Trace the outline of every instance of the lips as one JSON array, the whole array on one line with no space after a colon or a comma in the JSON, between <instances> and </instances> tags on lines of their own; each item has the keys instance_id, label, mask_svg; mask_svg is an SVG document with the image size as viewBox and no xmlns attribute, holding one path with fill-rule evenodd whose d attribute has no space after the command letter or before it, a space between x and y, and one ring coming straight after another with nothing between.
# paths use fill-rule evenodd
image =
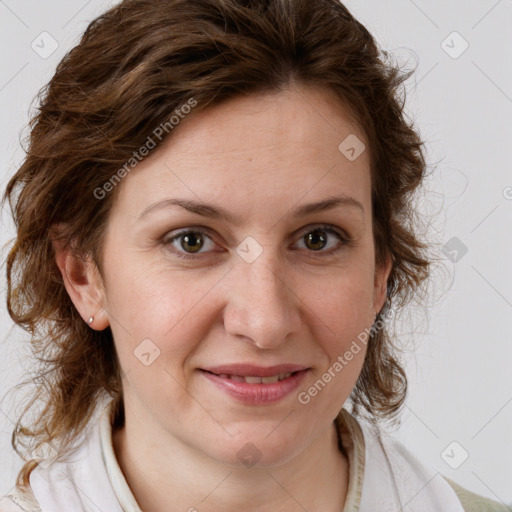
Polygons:
<instances>
[{"instance_id":1,"label":"lips","mask_svg":"<svg viewBox=\"0 0 512 512\"><path fill-rule=\"evenodd\" d=\"M254 405L268 405L278 402L296 389L306 376L309 368L303 365L286 364L264 367L247 364L231 364L201 369L201 373L220 390L241 402Z\"/></svg>"}]
</instances>

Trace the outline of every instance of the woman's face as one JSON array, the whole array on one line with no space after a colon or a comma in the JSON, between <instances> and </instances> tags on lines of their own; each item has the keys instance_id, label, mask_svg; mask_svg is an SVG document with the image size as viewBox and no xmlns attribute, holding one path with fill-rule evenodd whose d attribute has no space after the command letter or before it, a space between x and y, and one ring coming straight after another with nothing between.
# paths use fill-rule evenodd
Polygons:
<instances>
[{"instance_id":1,"label":"woman's face","mask_svg":"<svg viewBox=\"0 0 512 512\"><path fill-rule=\"evenodd\" d=\"M327 91L301 86L278 93L237 98L184 120L165 144L135 167L120 183L105 238L101 311L95 317L110 322L121 367L127 418L137 418L149 433L178 441L218 461L244 465L248 457L267 467L280 464L300 453L327 429L352 391L363 364L366 346L357 337L371 326L384 301L389 266L376 268L372 229L369 156L360 143L368 144L362 131L347 119L343 109ZM299 371L279 382L261 382L253 376L285 374ZM330 369L331 379L311 392L310 388ZM324 208L309 206L336 199Z\"/></svg>"}]
</instances>

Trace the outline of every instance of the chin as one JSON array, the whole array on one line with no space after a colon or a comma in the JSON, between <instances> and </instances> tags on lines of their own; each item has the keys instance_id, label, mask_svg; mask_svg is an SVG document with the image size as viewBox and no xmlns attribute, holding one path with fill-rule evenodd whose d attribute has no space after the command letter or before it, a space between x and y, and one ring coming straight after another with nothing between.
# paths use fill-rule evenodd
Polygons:
<instances>
[{"instance_id":1,"label":"chin","mask_svg":"<svg viewBox=\"0 0 512 512\"><path fill-rule=\"evenodd\" d=\"M263 429L264 435L261 429L258 429L258 433L254 435L249 432L242 432L230 439L225 448L214 456L218 461L239 468L250 468L254 467L267 468L271 468L280 466L286 463L298 455L302 449L294 440L298 437L290 435L277 435L272 439L276 432L268 435L273 429Z\"/></svg>"}]
</instances>

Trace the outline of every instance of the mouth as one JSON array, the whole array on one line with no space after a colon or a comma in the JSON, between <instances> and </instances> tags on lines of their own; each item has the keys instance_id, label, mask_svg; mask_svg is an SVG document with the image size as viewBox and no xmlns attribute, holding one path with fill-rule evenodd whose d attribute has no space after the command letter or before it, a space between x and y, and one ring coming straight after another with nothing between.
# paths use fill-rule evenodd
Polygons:
<instances>
[{"instance_id":1,"label":"mouth","mask_svg":"<svg viewBox=\"0 0 512 512\"><path fill-rule=\"evenodd\" d=\"M210 367L201 368L205 371L218 375L226 375L244 377L273 377L283 375L289 373L293 373L310 368L306 365L288 363L265 367L247 363L233 363Z\"/></svg>"},{"instance_id":2,"label":"mouth","mask_svg":"<svg viewBox=\"0 0 512 512\"><path fill-rule=\"evenodd\" d=\"M297 388L311 368L299 365L281 365L270 367L258 367L251 365L225 365L220 367L205 369L200 369L203 376L216 387L232 398L247 404L258 405L267 405L280 401Z\"/></svg>"},{"instance_id":3,"label":"mouth","mask_svg":"<svg viewBox=\"0 0 512 512\"><path fill-rule=\"evenodd\" d=\"M235 375L223 373L218 375L211 372L208 372L221 378L232 380L238 382L245 382L251 384L270 384L278 382L283 380L293 375L298 372L293 372L283 373L275 375L263 377L255 376L249 376Z\"/></svg>"}]
</instances>

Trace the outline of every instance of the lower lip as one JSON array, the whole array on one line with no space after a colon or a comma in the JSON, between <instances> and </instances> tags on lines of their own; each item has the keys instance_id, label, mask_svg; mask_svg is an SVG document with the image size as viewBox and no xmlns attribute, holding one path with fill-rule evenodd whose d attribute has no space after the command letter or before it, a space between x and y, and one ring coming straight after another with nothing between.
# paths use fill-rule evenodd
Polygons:
<instances>
[{"instance_id":1,"label":"lower lip","mask_svg":"<svg viewBox=\"0 0 512 512\"><path fill-rule=\"evenodd\" d=\"M301 370L282 380L275 383L266 384L262 383L253 384L244 382L240 382L219 376L201 369L202 374L222 390L243 403L255 405L266 405L276 403L294 391L301 383L309 370Z\"/></svg>"}]
</instances>

